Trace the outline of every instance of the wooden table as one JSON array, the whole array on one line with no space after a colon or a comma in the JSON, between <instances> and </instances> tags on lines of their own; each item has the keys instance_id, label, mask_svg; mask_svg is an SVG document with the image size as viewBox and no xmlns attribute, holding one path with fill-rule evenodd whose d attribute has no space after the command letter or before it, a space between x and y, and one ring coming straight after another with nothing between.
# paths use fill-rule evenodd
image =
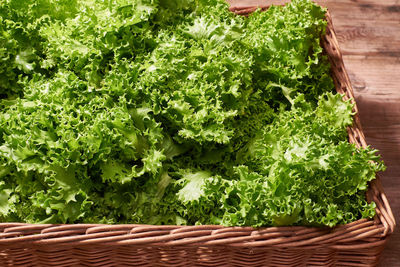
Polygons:
<instances>
[{"instance_id":1,"label":"wooden table","mask_svg":"<svg viewBox=\"0 0 400 267\"><path fill-rule=\"evenodd\" d=\"M382 182L398 224L400 224L400 0L343 0L329 1L318 0L319 4L328 7L333 18L334 27L338 37L346 68L351 79L360 113L362 125L368 142L372 147L379 149L382 156L387 166L387 170L382 175ZM389 241L381 258L380 267L391 267L400 266L400 226L398 226L394 234ZM232 6L254 6L286 2L281 0L228 0Z\"/></svg>"}]
</instances>

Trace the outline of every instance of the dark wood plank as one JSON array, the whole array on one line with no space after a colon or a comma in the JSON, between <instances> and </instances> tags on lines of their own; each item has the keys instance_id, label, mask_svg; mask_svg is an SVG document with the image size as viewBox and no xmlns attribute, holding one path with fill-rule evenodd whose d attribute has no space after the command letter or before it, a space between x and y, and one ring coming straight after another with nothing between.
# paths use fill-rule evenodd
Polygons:
<instances>
[{"instance_id":1,"label":"dark wood plank","mask_svg":"<svg viewBox=\"0 0 400 267\"><path fill-rule=\"evenodd\" d=\"M346 69L351 80L356 96L363 96L363 98L371 98L381 102L388 100L393 101L400 101L400 90L399 86L400 82L400 57L382 56L373 56L368 54L364 55L348 55L348 54L343 57ZM346 44L340 43L340 47L346 47Z\"/></svg>"},{"instance_id":2,"label":"dark wood plank","mask_svg":"<svg viewBox=\"0 0 400 267\"><path fill-rule=\"evenodd\" d=\"M346 21L333 18L335 27L339 42L341 45L341 50L344 55L349 54L358 55L398 57L400 56L400 23L396 21L381 21L379 20L374 23L359 20L353 21L350 26Z\"/></svg>"},{"instance_id":3,"label":"dark wood plank","mask_svg":"<svg viewBox=\"0 0 400 267\"><path fill-rule=\"evenodd\" d=\"M371 21L371 19L377 21L397 21L400 13L400 3L396 4L390 4L386 1L359 1L357 2L346 0L342 1L316 1L320 4L328 8L330 12L334 13L335 17L338 21L348 21L350 14L352 19L351 24L356 21L367 22ZM351 10L351 14L347 11Z\"/></svg>"}]
</instances>

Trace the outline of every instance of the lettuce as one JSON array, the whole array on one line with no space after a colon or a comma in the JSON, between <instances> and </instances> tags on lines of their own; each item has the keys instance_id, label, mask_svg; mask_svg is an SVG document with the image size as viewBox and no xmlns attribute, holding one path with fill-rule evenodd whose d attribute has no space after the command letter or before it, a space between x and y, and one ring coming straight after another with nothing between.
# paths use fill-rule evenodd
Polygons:
<instances>
[{"instance_id":1,"label":"lettuce","mask_svg":"<svg viewBox=\"0 0 400 267\"><path fill-rule=\"evenodd\" d=\"M374 150L358 148L347 142L346 128L352 124L352 104L333 92L333 83L329 74L329 65L320 45L320 37L325 31L325 10L308 1L295 0L285 7L272 7L266 12L257 11L247 18L233 15L223 0L139 0L133 1L119 0L97 1L87 0L33 1L9 0L0 2L0 195L0 220L36 223L134 223L157 224L211 224L256 226L301 224L334 226L374 215L374 203L367 203L365 196L367 185L384 166Z\"/></svg>"},{"instance_id":2,"label":"lettuce","mask_svg":"<svg viewBox=\"0 0 400 267\"><path fill-rule=\"evenodd\" d=\"M57 1L49 0L27 1L3 1L0 5L0 98L11 98L22 95L23 91L19 82L23 77L29 76L35 72L42 72L41 63L41 59L45 57L43 44L45 40L40 36L39 32L40 28L52 22L59 21L64 21L68 18L74 17L77 13L75 0L65 0Z\"/></svg>"}]
</instances>

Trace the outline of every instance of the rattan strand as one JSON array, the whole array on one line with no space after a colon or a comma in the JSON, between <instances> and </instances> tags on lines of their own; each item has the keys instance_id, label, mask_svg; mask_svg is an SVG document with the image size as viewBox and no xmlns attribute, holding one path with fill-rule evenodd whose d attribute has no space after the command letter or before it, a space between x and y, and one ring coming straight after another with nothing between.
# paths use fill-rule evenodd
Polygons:
<instances>
[{"instance_id":1,"label":"rattan strand","mask_svg":"<svg viewBox=\"0 0 400 267\"><path fill-rule=\"evenodd\" d=\"M373 220L362 219L355 222L333 228L314 228L298 226L284 227L271 227L258 229L249 227L197 226L186 226L120 225L76 224L72 225L57 225L45 224L39 225L19 223L0 223L0 266L152 266L297 266L375 266L383 249L388 236L393 232L395 225L394 217L382 188L379 176L369 184L367 196L369 200L375 201L377 214ZM343 94L354 103L354 93L345 69L329 12L327 18L328 24L326 33L321 42L332 66L332 75L337 91ZM353 126L348 128L349 141L360 147L367 147L356 105L354 107L355 117ZM254 11L255 6L231 10L239 15L246 15Z\"/></svg>"}]
</instances>

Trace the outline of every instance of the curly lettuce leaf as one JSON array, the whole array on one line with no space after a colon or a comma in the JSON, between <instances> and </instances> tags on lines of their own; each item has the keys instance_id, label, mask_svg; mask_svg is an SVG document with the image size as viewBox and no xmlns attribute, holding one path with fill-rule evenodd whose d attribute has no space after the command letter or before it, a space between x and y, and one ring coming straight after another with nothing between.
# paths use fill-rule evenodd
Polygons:
<instances>
[{"instance_id":1,"label":"curly lettuce leaf","mask_svg":"<svg viewBox=\"0 0 400 267\"><path fill-rule=\"evenodd\" d=\"M348 143L346 129L352 122L353 106L340 95L331 93L333 86L329 73L330 67L320 45L320 38L326 29L325 10L309 1L296 0L284 7L272 7L266 12L257 11L247 17L233 15L224 0L116 0L104 1L82 0L46 0L30 1L8 0L0 2L0 155L0 221L21 221L33 223L129 223L190 225L197 224L218 224L234 226L303 225L332 226L374 216L374 203L367 203L364 195L370 180L384 167L374 150L358 148Z\"/></svg>"},{"instance_id":2,"label":"curly lettuce leaf","mask_svg":"<svg viewBox=\"0 0 400 267\"><path fill-rule=\"evenodd\" d=\"M42 72L41 66L41 62L45 56L43 53L44 48L43 46L44 40L39 33L39 29L55 21L64 21L68 18L74 17L77 12L76 8L77 0L63 0L59 1L47 0L30 1L12 0L0 2L0 98L13 98L23 94L22 86L19 84L19 80L24 77L29 77L36 72Z\"/></svg>"}]
</instances>

